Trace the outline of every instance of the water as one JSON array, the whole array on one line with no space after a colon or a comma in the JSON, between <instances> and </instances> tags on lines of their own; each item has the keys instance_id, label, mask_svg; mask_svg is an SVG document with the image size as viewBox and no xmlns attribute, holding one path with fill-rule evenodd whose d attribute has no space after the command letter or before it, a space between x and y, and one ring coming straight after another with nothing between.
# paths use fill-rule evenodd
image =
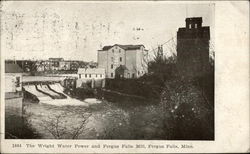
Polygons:
<instances>
[{"instance_id":1,"label":"water","mask_svg":"<svg viewBox=\"0 0 250 154\"><path fill-rule=\"evenodd\" d=\"M43 139L52 139L56 138L67 139L136 139L157 139L161 138L162 134L162 118L160 113L159 106L155 105L134 106L128 108L117 104L125 102L118 102L114 103L104 100L100 100L93 98L89 98L84 101L78 100L80 104L87 104L85 105L77 105L77 103L74 105L66 103L63 105L55 105L55 101L52 105L48 103L52 101L48 101L47 103L42 103L36 104L25 101L25 114L29 115L28 118L32 126ZM56 124L56 121L60 121L59 122L58 128L61 135L58 137L52 135L48 129L52 129L51 124ZM73 132L75 132L78 128L82 131L74 138ZM62 104L59 99L58 103ZM71 99L64 99L67 100L69 101Z\"/></svg>"},{"instance_id":2,"label":"water","mask_svg":"<svg viewBox=\"0 0 250 154\"><path fill-rule=\"evenodd\" d=\"M52 105L61 106L88 106L94 104L98 104L102 102L102 101L95 98L87 98L84 100L83 101L72 98L68 98L64 99L57 99L51 100L41 101L38 103L43 103Z\"/></svg>"}]
</instances>

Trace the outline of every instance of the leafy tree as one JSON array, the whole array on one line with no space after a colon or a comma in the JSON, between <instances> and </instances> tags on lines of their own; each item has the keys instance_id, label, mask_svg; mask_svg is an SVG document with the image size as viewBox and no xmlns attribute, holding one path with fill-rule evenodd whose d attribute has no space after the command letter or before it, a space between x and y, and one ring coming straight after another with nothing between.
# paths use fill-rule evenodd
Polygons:
<instances>
[{"instance_id":1,"label":"leafy tree","mask_svg":"<svg viewBox=\"0 0 250 154\"><path fill-rule=\"evenodd\" d=\"M163 54L163 50L162 46L159 46L158 49L158 51L154 53L154 57L152 61L150 61L148 65L149 73L153 76L154 82L155 83L158 85L163 86L165 81L171 79L175 76L176 64L176 54L172 54L172 56L167 57Z\"/></svg>"}]
</instances>

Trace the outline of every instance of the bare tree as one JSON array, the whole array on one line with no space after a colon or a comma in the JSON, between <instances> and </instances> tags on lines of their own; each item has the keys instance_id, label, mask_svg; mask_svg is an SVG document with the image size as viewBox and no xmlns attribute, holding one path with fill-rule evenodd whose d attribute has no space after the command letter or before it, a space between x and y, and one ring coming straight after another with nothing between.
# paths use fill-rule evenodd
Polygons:
<instances>
[{"instance_id":1,"label":"bare tree","mask_svg":"<svg viewBox=\"0 0 250 154\"><path fill-rule=\"evenodd\" d=\"M41 125L45 131L46 131L52 135L55 139L60 139L64 138L71 139L76 139L80 136L79 135L83 134L86 129L85 127L88 119L91 115L92 114L83 114L79 116L81 117L76 117L76 114L68 112L65 111L65 112L55 115L49 116L48 119L44 120L42 120ZM73 125L69 122L74 119L78 119L79 122L75 125Z\"/></svg>"}]
</instances>

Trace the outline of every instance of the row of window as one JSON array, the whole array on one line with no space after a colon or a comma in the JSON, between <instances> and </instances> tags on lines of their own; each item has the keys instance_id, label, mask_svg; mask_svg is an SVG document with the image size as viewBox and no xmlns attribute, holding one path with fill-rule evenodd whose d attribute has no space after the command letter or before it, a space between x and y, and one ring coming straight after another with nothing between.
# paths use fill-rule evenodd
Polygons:
<instances>
[{"instance_id":1,"label":"row of window","mask_svg":"<svg viewBox=\"0 0 250 154\"><path fill-rule=\"evenodd\" d=\"M135 78L135 74L133 72L132 74L132 78ZM113 73L109 74L112 76L110 77L114 77L114 74ZM129 74L128 72L127 77L130 78L130 73Z\"/></svg>"},{"instance_id":2,"label":"row of window","mask_svg":"<svg viewBox=\"0 0 250 154\"><path fill-rule=\"evenodd\" d=\"M192 27L192 24L189 24L189 29L193 28ZM195 28L199 28L197 26L199 25L195 24L194 27Z\"/></svg>"},{"instance_id":3,"label":"row of window","mask_svg":"<svg viewBox=\"0 0 250 154\"><path fill-rule=\"evenodd\" d=\"M132 78L135 78L135 74L133 72L132 74ZM127 73L128 78L130 78L130 73ZM110 74L112 78L114 75L113 73ZM138 75L140 75L140 71L138 71ZM141 71L141 75L142 74L145 72Z\"/></svg>"},{"instance_id":4,"label":"row of window","mask_svg":"<svg viewBox=\"0 0 250 154\"><path fill-rule=\"evenodd\" d=\"M97 79L98 75L98 74L94 75L95 74L86 74L84 75L86 79L87 78L89 77L90 78L95 76ZM99 78L100 76L102 79L102 74L99 74ZM81 78L81 74L79 74L79 78Z\"/></svg>"},{"instance_id":5,"label":"row of window","mask_svg":"<svg viewBox=\"0 0 250 154\"><path fill-rule=\"evenodd\" d=\"M116 50L112 49L112 53L114 53L114 51ZM117 50L120 52L118 53L121 53L121 49ZM117 47L116 46L116 48L117 48Z\"/></svg>"},{"instance_id":6,"label":"row of window","mask_svg":"<svg viewBox=\"0 0 250 154\"><path fill-rule=\"evenodd\" d=\"M113 62L114 61L114 57L111 57L111 61ZM119 58L120 62L122 62L122 57Z\"/></svg>"}]
</instances>

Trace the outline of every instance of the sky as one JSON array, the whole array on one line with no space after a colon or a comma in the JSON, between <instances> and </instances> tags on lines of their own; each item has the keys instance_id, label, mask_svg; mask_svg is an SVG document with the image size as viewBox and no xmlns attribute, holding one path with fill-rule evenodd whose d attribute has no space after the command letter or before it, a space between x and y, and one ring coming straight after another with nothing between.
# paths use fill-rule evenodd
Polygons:
<instances>
[{"instance_id":1,"label":"sky","mask_svg":"<svg viewBox=\"0 0 250 154\"><path fill-rule=\"evenodd\" d=\"M67 60L97 61L97 51L106 45L123 44L143 44L151 52L159 45L175 37L179 27L185 27L185 18L190 17L203 17L203 26L210 26L211 41L214 41L214 3L175 3L151 1L152 2L100 2L96 1L90 2L82 2L76 1L72 2L64 1L54 2L42 1L37 2L31 1L13 2L3 2L1 21L1 49L6 59L47 59L51 57L61 57ZM174 39L163 47L167 53L165 54L170 54L167 49L175 43Z\"/></svg>"}]
</instances>

